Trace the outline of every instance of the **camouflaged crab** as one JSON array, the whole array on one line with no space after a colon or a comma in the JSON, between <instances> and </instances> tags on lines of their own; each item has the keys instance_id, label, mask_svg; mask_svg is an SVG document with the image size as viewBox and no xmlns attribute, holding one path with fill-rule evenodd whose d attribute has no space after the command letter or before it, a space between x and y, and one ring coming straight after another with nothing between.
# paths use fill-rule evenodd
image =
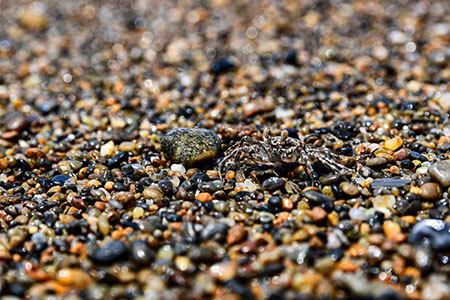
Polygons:
<instances>
[{"instance_id":1,"label":"camouflaged crab","mask_svg":"<svg viewBox=\"0 0 450 300\"><path fill-rule=\"evenodd\" d=\"M263 133L263 141L256 140L248 136L244 136L241 141L228 150L225 157L219 164L219 173L224 164L233 157L235 161L240 161L246 159L255 163L284 163L289 164L294 163L304 165L307 169L311 179L314 171L313 164L318 161L330 169L337 174L346 175L354 175L359 176L356 172L340 163L342 157L325 147L314 147L307 144L300 139L289 137L287 130L283 130L280 136L270 136L270 131L267 127Z\"/></svg>"}]
</instances>

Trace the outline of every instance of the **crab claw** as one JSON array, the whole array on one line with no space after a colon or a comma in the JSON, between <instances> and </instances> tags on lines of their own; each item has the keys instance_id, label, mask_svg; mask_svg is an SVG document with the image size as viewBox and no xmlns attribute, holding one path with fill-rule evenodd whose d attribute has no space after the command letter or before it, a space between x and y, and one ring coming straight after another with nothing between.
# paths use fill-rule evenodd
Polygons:
<instances>
[{"instance_id":1,"label":"crab claw","mask_svg":"<svg viewBox=\"0 0 450 300\"><path fill-rule=\"evenodd\" d=\"M288 137L288 133L289 134L287 130L282 130L281 133L281 142L285 142Z\"/></svg>"},{"instance_id":2,"label":"crab claw","mask_svg":"<svg viewBox=\"0 0 450 300\"><path fill-rule=\"evenodd\" d=\"M263 140L266 141L270 139L270 129L267 127L266 127L263 132Z\"/></svg>"}]
</instances>

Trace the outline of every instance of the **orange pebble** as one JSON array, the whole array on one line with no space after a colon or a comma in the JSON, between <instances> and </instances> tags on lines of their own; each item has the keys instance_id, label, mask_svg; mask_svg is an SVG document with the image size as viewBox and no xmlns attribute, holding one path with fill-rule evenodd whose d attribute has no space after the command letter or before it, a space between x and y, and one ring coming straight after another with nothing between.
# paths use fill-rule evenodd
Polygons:
<instances>
[{"instance_id":1,"label":"orange pebble","mask_svg":"<svg viewBox=\"0 0 450 300\"><path fill-rule=\"evenodd\" d=\"M196 201L197 200L204 203L207 202L211 202L212 200L212 195L211 197L210 193L206 192L201 192L203 193L199 193L196 197Z\"/></svg>"},{"instance_id":2,"label":"orange pebble","mask_svg":"<svg viewBox=\"0 0 450 300\"><path fill-rule=\"evenodd\" d=\"M217 177L219 176L219 172L216 170L207 170L206 174L210 177Z\"/></svg>"},{"instance_id":3,"label":"orange pebble","mask_svg":"<svg viewBox=\"0 0 450 300\"><path fill-rule=\"evenodd\" d=\"M106 206L105 202L100 201L96 201L94 205L95 207L96 208L100 210L100 211L104 211L106 207Z\"/></svg>"},{"instance_id":4,"label":"orange pebble","mask_svg":"<svg viewBox=\"0 0 450 300\"><path fill-rule=\"evenodd\" d=\"M361 232L370 233L371 229L369 225L370 224L364 223L363 222L360 226L360 230Z\"/></svg>"},{"instance_id":5,"label":"orange pebble","mask_svg":"<svg viewBox=\"0 0 450 300\"><path fill-rule=\"evenodd\" d=\"M354 272L358 269L358 265L349 259L347 258L345 259L344 259L338 264L338 268L345 272Z\"/></svg>"},{"instance_id":6,"label":"orange pebble","mask_svg":"<svg viewBox=\"0 0 450 300\"><path fill-rule=\"evenodd\" d=\"M101 185L101 182L95 179L93 179L89 181L86 185L87 188L91 188L93 186L97 187Z\"/></svg>"},{"instance_id":7,"label":"orange pebble","mask_svg":"<svg viewBox=\"0 0 450 300\"><path fill-rule=\"evenodd\" d=\"M400 218L410 224L414 224L416 221L416 217L414 216L403 216Z\"/></svg>"},{"instance_id":8,"label":"orange pebble","mask_svg":"<svg viewBox=\"0 0 450 300\"><path fill-rule=\"evenodd\" d=\"M396 235L401 234L401 229L399 224L389 220L384 222L383 227L384 232L388 239L392 240L394 239Z\"/></svg>"},{"instance_id":9,"label":"orange pebble","mask_svg":"<svg viewBox=\"0 0 450 300\"><path fill-rule=\"evenodd\" d=\"M113 188L114 182L110 181L107 181L104 186L104 187L107 191L111 191Z\"/></svg>"},{"instance_id":10,"label":"orange pebble","mask_svg":"<svg viewBox=\"0 0 450 300\"><path fill-rule=\"evenodd\" d=\"M349 249L348 251L351 257L357 258L361 257L365 255L367 251L365 247L362 246L357 244L353 244Z\"/></svg>"},{"instance_id":11,"label":"orange pebble","mask_svg":"<svg viewBox=\"0 0 450 300\"><path fill-rule=\"evenodd\" d=\"M122 232L118 230L114 230L111 234L111 238L115 240L117 240L121 238L123 234Z\"/></svg>"},{"instance_id":12,"label":"orange pebble","mask_svg":"<svg viewBox=\"0 0 450 300\"><path fill-rule=\"evenodd\" d=\"M233 189L237 192L239 192L243 190L243 187L241 186L237 186Z\"/></svg>"},{"instance_id":13,"label":"orange pebble","mask_svg":"<svg viewBox=\"0 0 450 300\"><path fill-rule=\"evenodd\" d=\"M181 222L174 222L169 225L171 226L169 226L172 231L180 231L181 227Z\"/></svg>"}]
</instances>

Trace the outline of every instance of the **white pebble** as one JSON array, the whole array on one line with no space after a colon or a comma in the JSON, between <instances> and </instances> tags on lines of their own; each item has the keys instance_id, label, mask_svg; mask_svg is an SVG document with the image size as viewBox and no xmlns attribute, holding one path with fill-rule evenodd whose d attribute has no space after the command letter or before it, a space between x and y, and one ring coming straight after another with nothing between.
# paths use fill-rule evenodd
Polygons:
<instances>
[{"instance_id":1,"label":"white pebble","mask_svg":"<svg viewBox=\"0 0 450 300\"><path fill-rule=\"evenodd\" d=\"M186 171L185 167L181 164L173 164L171 165L171 169L172 171L176 171L178 172L182 175L184 175Z\"/></svg>"}]
</instances>

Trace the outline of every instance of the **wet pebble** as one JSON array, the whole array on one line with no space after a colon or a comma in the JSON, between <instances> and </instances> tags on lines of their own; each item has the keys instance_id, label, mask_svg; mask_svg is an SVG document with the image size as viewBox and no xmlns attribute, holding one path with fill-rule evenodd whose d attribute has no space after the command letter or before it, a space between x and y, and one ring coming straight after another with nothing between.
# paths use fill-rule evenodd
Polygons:
<instances>
[{"instance_id":1,"label":"wet pebble","mask_svg":"<svg viewBox=\"0 0 450 300\"><path fill-rule=\"evenodd\" d=\"M412 244L417 245L424 241L424 239L428 240L428 241L433 248L440 250L450 250L450 224L441 220L435 219L425 219L416 223L410 233L409 239Z\"/></svg>"},{"instance_id":2,"label":"wet pebble","mask_svg":"<svg viewBox=\"0 0 450 300\"><path fill-rule=\"evenodd\" d=\"M367 166L373 168L378 168L383 166L387 164L388 160L386 158L382 157L377 157L369 159L366 163Z\"/></svg>"},{"instance_id":3,"label":"wet pebble","mask_svg":"<svg viewBox=\"0 0 450 300\"><path fill-rule=\"evenodd\" d=\"M446 160L442 161L439 161L433 164L428 170L429 174L433 180L437 181L441 186L445 188L449 186L450 186L450 160Z\"/></svg>"},{"instance_id":4,"label":"wet pebble","mask_svg":"<svg viewBox=\"0 0 450 300\"><path fill-rule=\"evenodd\" d=\"M137 240L139 241L135 241L130 244L130 254L132 258L137 264L146 266L153 262L155 258L155 254L153 251L146 242L142 240Z\"/></svg>"},{"instance_id":5,"label":"wet pebble","mask_svg":"<svg viewBox=\"0 0 450 300\"><path fill-rule=\"evenodd\" d=\"M281 188L283 185L284 187L285 182L284 180L278 177L272 177L268 179L267 178L264 182L263 180L262 186L264 190L272 191Z\"/></svg>"},{"instance_id":6,"label":"wet pebble","mask_svg":"<svg viewBox=\"0 0 450 300\"><path fill-rule=\"evenodd\" d=\"M128 254L128 249L126 245L121 241L115 240L101 247L95 254L94 260L98 263L104 265L110 265L114 263L127 258Z\"/></svg>"},{"instance_id":7,"label":"wet pebble","mask_svg":"<svg viewBox=\"0 0 450 300\"><path fill-rule=\"evenodd\" d=\"M434 201L439 200L442 196L442 189L439 184L430 182L428 182L421 186L420 191L420 195L424 201Z\"/></svg>"},{"instance_id":8,"label":"wet pebble","mask_svg":"<svg viewBox=\"0 0 450 300\"><path fill-rule=\"evenodd\" d=\"M320 204L325 202L329 202L333 201L333 198L330 197L317 191L311 190L309 190L305 192L304 195L308 200L316 204Z\"/></svg>"}]
</instances>

